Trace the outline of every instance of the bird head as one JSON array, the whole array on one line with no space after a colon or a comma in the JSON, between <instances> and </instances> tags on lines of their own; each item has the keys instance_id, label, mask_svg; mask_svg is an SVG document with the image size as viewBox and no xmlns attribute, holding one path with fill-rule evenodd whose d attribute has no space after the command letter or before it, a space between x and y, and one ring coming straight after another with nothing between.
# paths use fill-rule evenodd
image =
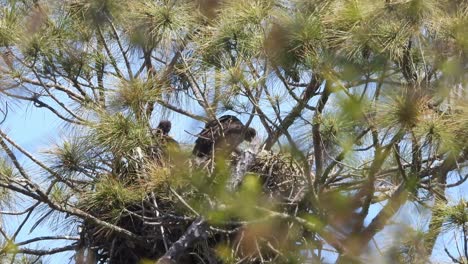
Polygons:
<instances>
[{"instance_id":1,"label":"bird head","mask_svg":"<svg viewBox=\"0 0 468 264\"><path fill-rule=\"evenodd\" d=\"M161 120L156 130L163 134L164 135L168 135L171 129L171 122L168 120Z\"/></svg>"},{"instance_id":2,"label":"bird head","mask_svg":"<svg viewBox=\"0 0 468 264\"><path fill-rule=\"evenodd\" d=\"M247 128L247 131L246 131L244 139L249 142L253 141L252 140L256 135L256 130L252 128Z\"/></svg>"}]
</instances>

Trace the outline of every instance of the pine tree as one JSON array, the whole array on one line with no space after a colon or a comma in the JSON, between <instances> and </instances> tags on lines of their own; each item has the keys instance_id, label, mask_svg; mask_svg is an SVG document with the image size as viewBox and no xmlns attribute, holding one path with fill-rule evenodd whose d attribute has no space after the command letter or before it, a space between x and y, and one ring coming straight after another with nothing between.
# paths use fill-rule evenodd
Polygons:
<instances>
[{"instance_id":1,"label":"pine tree","mask_svg":"<svg viewBox=\"0 0 468 264\"><path fill-rule=\"evenodd\" d=\"M12 105L33 107L31 111L46 111L63 124L65 137L41 153L31 153L12 138L14 132L0 126L0 208L3 222L20 219L13 229L0 225L1 261L22 262L41 262L41 256L72 250L75 263L327 263L364 263L377 254L381 263L427 263L439 238L450 233L460 245L455 254L448 241L444 246L447 257L457 264L468 260L467 207L464 198L453 202L446 194L449 189L460 188L468 177L468 105L467 101L468 3L464 1L407 0L389 1L353 0L120 0L21 1L6 0L0 2L0 81L3 122L11 120ZM214 149L209 157L194 157L191 149L204 122L221 128L220 117L228 112L243 122L240 139L253 127L257 131L255 139L242 144L231 153ZM398 222L395 217L406 205L426 208L428 227L419 229ZM16 238L26 225L33 228L52 222L53 235L20 241ZM402 230L392 246L376 236L381 231L395 224ZM155 124L164 119L174 120L170 135L158 133ZM47 247L48 240L63 240L63 247ZM188 133L175 120L184 120ZM224 137L222 127L216 136Z\"/></svg>"}]
</instances>

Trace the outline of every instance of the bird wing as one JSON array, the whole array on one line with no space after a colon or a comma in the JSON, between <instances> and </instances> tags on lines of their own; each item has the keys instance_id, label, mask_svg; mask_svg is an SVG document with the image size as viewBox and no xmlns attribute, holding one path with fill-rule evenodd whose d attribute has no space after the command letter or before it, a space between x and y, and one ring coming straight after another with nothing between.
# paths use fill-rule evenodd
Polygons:
<instances>
[{"instance_id":1,"label":"bird wing","mask_svg":"<svg viewBox=\"0 0 468 264\"><path fill-rule=\"evenodd\" d=\"M242 143L243 139L242 134L244 127L243 123L237 120L235 120L228 123L226 123L226 125L224 129L224 136L223 140L222 140L215 142L217 148L218 146L223 147L227 147L226 151L229 151L235 149L238 145Z\"/></svg>"},{"instance_id":2,"label":"bird wing","mask_svg":"<svg viewBox=\"0 0 468 264\"><path fill-rule=\"evenodd\" d=\"M236 134L240 134L243 128L243 124L237 117L229 115L222 116L216 120L212 120L206 123L205 128L199 133L192 153L198 156L208 155L212 151L213 145L220 146L226 143L236 146L241 143L235 143L239 140L235 136Z\"/></svg>"},{"instance_id":3,"label":"bird wing","mask_svg":"<svg viewBox=\"0 0 468 264\"><path fill-rule=\"evenodd\" d=\"M206 123L205 127L199 134L197 140L202 139L213 141L215 141L221 136L226 133L230 130L238 127L243 126L241 121L237 117L230 115L225 115L220 117L220 118L216 120L212 120ZM221 128L220 126L221 123Z\"/></svg>"}]
</instances>

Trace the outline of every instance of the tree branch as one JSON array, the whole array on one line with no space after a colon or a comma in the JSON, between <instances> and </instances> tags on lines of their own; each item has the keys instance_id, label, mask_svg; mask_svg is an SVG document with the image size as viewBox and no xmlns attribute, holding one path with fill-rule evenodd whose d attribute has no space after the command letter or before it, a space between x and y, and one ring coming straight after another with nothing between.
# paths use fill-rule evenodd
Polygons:
<instances>
[{"instance_id":1,"label":"tree branch","mask_svg":"<svg viewBox=\"0 0 468 264\"><path fill-rule=\"evenodd\" d=\"M282 134L284 130L286 130L293 124L297 117L301 114L303 109L307 106L308 102L316 93L322 83L318 76L314 75L308 86L305 90L300 101L296 104L288 115L284 118L282 123L280 124L281 128L277 128L272 134L270 134L264 144L266 150L270 150Z\"/></svg>"},{"instance_id":2,"label":"tree branch","mask_svg":"<svg viewBox=\"0 0 468 264\"><path fill-rule=\"evenodd\" d=\"M71 245L62 247L59 248L55 248L47 250L34 249L26 248L20 248L16 250L13 252L11 253L19 254L17 253L25 254L34 255L38 256L51 255L67 251L73 251L77 249L77 246L75 245ZM2 253L4 253L3 251L2 249Z\"/></svg>"},{"instance_id":3,"label":"tree branch","mask_svg":"<svg viewBox=\"0 0 468 264\"><path fill-rule=\"evenodd\" d=\"M186 251L189 248L198 240L206 238L208 235L208 226L203 218L199 218L194 221L180 238L174 243L172 245L169 249L155 264L174 264L178 263L177 261Z\"/></svg>"}]
</instances>

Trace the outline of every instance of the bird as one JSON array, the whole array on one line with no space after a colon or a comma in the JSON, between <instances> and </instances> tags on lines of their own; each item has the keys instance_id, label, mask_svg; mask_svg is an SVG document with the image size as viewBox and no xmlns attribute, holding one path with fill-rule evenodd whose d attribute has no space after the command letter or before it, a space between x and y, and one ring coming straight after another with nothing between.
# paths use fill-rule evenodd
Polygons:
<instances>
[{"instance_id":1,"label":"bird","mask_svg":"<svg viewBox=\"0 0 468 264\"><path fill-rule=\"evenodd\" d=\"M168 120L162 120L158 125L158 126L153 132L153 134L157 135L168 136L169 132L170 132L172 125L170 121Z\"/></svg>"},{"instance_id":2,"label":"bird","mask_svg":"<svg viewBox=\"0 0 468 264\"><path fill-rule=\"evenodd\" d=\"M169 134L172 126L171 121L167 120L162 120L155 129L152 130L152 134L155 141L155 144L151 148L153 153L159 153L164 155L162 156L168 156L172 152L179 151L180 149L179 143L173 138Z\"/></svg>"},{"instance_id":3,"label":"bird","mask_svg":"<svg viewBox=\"0 0 468 264\"><path fill-rule=\"evenodd\" d=\"M197 136L192 153L198 157L210 157L213 151L220 151L227 156L237 149L237 148L244 140L250 142L256 135L256 130L245 126L237 117L230 115L222 115L220 118L207 122L204 128Z\"/></svg>"}]
</instances>

